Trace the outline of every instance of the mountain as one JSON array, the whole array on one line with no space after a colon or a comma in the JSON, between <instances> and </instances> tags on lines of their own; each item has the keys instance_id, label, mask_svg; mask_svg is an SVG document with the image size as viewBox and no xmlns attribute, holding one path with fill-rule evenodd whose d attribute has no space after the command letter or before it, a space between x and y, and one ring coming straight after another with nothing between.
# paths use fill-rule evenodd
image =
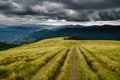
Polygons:
<instances>
[{"instance_id":1,"label":"mountain","mask_svg":"<svg viewBox=\"0 0 120 80\"><path fill-rule=\"evenodd\" d=\"M112 26L108 25L100 26L87 26L85 27L77 25L75 26L69 25L71 26L62 26L58 28L52 30L46 29L35 32L34 32L26 37L18 40L13 43L20 44L24 44L33 42L38 41L44 39L58 37L73 36L78 35L84 38L84 39L97 40L120 40L120 26Z\"/></svg>"},{"instance_id":2,"label":"mountain","mask_svg":"<svg viewBox=\"0 0 120 80\"><path fill-rule=\"evenodd\" d=\"M0 41L8 43L14 43L14 41L18 40L25 37L26 36L27 36L32 33L38 31L45 29L50 29L54 28L54 26L40 25L18 25L14 26L16 25L10 26L5 25L7 26L4 25L0 25Z\"/></svg>"},{"instance_id":3,"label":"mountain","mask_svg":"<svg viewBox=\"0 0 120 80\"><path fill-rule=\"evenodd\" d=\"M34 28L24 27L18 26L20 27L16 27L12 26L14 27L0 28L0 40L4 42L11 43L15 40L19 39L20 38L24 37L29 34L35 30L37 30L37 28L32 29Z\"/></svg>"},{"instance_id":4,"label":"mountain","mask_svg":"<svg viewBox=\"0 0 120 80\"><path fill-rule=\"evenodd\" d=\"M16 45L9 44L2 42L0 42L0 51L3 50L5 50L11 48L18 46Z\"/></svg>"}]
</instances>

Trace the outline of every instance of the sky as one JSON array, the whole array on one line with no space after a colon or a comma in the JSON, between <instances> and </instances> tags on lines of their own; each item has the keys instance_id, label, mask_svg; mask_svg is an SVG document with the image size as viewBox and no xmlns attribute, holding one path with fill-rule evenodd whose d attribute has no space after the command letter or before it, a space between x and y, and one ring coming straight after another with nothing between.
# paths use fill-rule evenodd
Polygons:
<instances>
[{"instance_id":1,"label":"sky","mask_svg":"<svg viewBox=\"0 0 120 80\"><path fill-rule=\"evenodd\" d=\"M115 21L120 19L120 0L0 0L0 24L24 24L47 23L54 23L52 24L59 22L59 23L68 22L78 22L95 21Z\"/></svg>"}]
</instances>

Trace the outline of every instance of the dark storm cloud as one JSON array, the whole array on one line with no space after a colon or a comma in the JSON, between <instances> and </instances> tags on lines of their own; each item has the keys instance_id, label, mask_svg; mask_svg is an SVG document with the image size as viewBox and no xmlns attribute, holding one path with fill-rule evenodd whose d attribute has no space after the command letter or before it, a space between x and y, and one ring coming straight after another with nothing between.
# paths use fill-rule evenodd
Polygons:
<instances>
[{"instance_id":1,"label":"dark storm cloud","mask_svg":"<svg viewBox=\"0 0 120 80\"><path fill-rule=\"evenodd\" d=\"M118 0L62 0L59 2L61 2L67 5L68 8L79 10L90 9L99 9L112 8L120 7L120 1Z\"/></svg>"},{"instance_id":2,"label":"dark storm cloud","mask_svg":"<svg viewBox=\"0 0 120 80\"><path fill-rule=\"evenodd\" d=\"M7 10L11 9L12 5L7 1L0 1L0 10Z\"/></svg>"},{"instance_id":3,"label":"dark storm cloud","mask_svg":"<svg viewBox=\"0 0 120 80\"><path fill-rule=\"evenodd\" d=\"M119 16L120 10L120 0L0 0L0 15L3 16L3 15L7 17L11 16L18 17L23 17L27 19L28 17L28 15L37 19L43 19L41 18L48 19L63 19L75 21L79 21L96 20L101 20L99 19L107 20L111 19L112 20L120 19L120 14ZM102 15L103 13L107 16L108 17L106 17Z\"/></svg>"}]
</instances>

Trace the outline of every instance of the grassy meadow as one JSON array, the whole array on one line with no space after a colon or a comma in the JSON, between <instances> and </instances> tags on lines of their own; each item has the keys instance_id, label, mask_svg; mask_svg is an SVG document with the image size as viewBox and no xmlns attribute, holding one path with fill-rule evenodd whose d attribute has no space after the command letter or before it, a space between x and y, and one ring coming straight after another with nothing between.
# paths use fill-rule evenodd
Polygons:
<instances>
[{"instance_id":1,"label":"grassy meadow","mask_svg":"<svg viewBox=\"0 0 120 80\"><path fill-rule=\"evenodd\" d=\"M31 44L25 45L19 47L13 48L6 50L0 51L0 80L120 80L120 41L104 40L64 40L64 38L54 38L52 39L48 39L37 42Z\"/></svg>"}]
</instances>

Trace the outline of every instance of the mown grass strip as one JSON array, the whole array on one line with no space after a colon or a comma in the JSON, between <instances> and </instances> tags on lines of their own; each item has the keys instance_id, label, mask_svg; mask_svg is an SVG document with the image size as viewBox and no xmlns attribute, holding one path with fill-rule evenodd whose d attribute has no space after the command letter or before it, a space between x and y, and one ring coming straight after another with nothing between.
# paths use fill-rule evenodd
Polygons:
<instances>
[{"instance_id":1,"label":"mown grass strip","mask_svg":"<svg viewBox=\"0 0 120 80\"><path fill-rule=\"evenodd\" d=\"M39 58L49 52L51 51L47 51L43 52L38 54L39 53L35 54L35 52L33 56L26 55L22 56L17 56L11 57L13 56L2 58L4 59L0 59L0 66L6 65L4 66L6 66L11 64L15 62L24 61L26 62L33 61L38 58ZM32 54L32 53L31 52L31 54Z\"/></svg>"},{"instance_id":2,"label":"mown grass strip","mask_svg":"<svg viewBox=\"0 0 120 80\"><path fill-rule=\"evenodd\" d=\"M82 48L85 50L93 56L95 60L105 68L107 69L116 76L118 76L119 78L120 74L120 73L118 69L120 69L119 67L120 67L118 64L118 62L112 60L107 56L103 54L98 52L99 53L94 53L91 51L85 48ZM102 55L101 56L101 54L102 54ZM112 64L112 65L111 66L111 64Z\"/></svg>"},{"instance_id":3,"label":"mown grass strip","mask_svg":"<svg viewBox=\"0 0 120 80\"><path fill-rule=\"evenodd\" d=\"M66 51L64 51L60 53L57 55L55 56L57 57L55 57L51 60L47 63L49 64L47 64L42 68L40 70L37 74L38 75L36 75L30 80L53 80L55 77L56 72L57 74L57 70L58 72L65 59L67 55L68 50Z\"/></svg>"},{"instance_id":4,"label":"mown grass strip","mask_svg":"<svg viewBox=\"0 0 120 80\"><path fill-rule=\"evenodd\" d=\"M58 76L60 75L60 71L62 67L65 63L67 57L70 50L69 48L66 52L67 53L65 57L64 58L63 63L62 61L59 67L57 72L56 70L56 73L54 75L53 80L57 80Z\"/></svg>"},{"instance_id":5,"label":"mown grass strip","mask_svg":"<svg viewBox=\"0 0 120 80\"><path fill-rule=\"evenodd\" d=\"M57 51L50 53L47 54L43 56L39 59L33 61L24 65L24 67L23 67L17 72L10 76L8 79L13 79L18 80L16 79L25 80L30 80L30 79L37 71L38 70L43 66L51 59L55 56L60 52L61 52L61 50L57 50Z\"/></svg>"},{"instance_id":6,"label":"mown grass strip","mask_svg":"<svg viewBox=\"0 0 120 80\"><path fill-rule=\"evenodd\" d=\"M72 64L72 54L73 48L70 48L70 50L67 57L66 58L66 59L62 67L61 68L60 73L57 78L56 80L71 80L71 74L72 70L71 72Z\"/></svg>"},{"instance_id":7,"label":"mown grass strip","mask_svg":"<svg viewBox=\"0 0 120 80\"><path fill-rule=\"evenodd\" d=\"M98 80L98 76L95 74L93 70L91 70L91 69L88 65L88 63L85 58L82 54L80 50L79 51L79 47L77 47L76 56L77 54L77 72L78 80Z\"/></svg>"},{"instance_id":8,"label":"mown grass strip","mask_svg":"<svg viewBox=\"0 0 120 80\"><path fill-rule=\"evenodd\" d=\"M4 65L0 66L0 80L2 78L6 78L13 75L18 73L20 71L26 67L26 65L27 65L32 62L36 61L36 60L41 58L43 56L49 54L49 53L47 50L46 52L40 53L35 56L31 57L33 56L29 57L24 57L23 61L22 59L18 59L21 61L17 61L8 65ZM52 50L51 52L53 52ZM27 56L27 55L26 54L26 56Z\"/></svg>"},{"instance_id":9,"label":"mown grass strip","mask_svg":"<svg viewBox=\"0 0 120 80\"><path fill-rule=\"evenodd\" d=\"M80 48L80 50L82 54L85 58L87 62L88 65L93 72L96 73L100 80L119 80L116 78L117 77L113 75L110 71L105 68L95 60L93 56L91 56L89 52L88 54L85 50L83 51L84 50Z\"/></svg>"}]
</instances>

